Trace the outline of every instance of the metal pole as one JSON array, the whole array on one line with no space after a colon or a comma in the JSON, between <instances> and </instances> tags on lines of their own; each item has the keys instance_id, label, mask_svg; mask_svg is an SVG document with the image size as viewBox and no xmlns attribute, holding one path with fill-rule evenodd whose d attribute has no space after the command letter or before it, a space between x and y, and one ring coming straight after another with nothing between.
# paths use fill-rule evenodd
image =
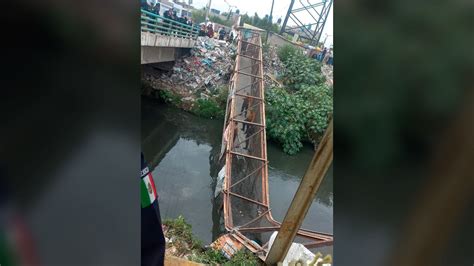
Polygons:
<instances>
[{"instance_id":1,"label":"metal pole","mask_svg":"<svg viewBox=\"0 0 474 266\"><path fill-rule=\"evenodd\" d=\"M211 4L211 0L209 0L207 7L206 14L206 20L205 18L206 22L209 21L209 16Z\"/></svg>"},{"instance_id":2,"label":"metal pole","mask_svg":"<svg viewBox=\"0 0 474 266\"><path fill-rule=\"evenodd\" d=\"M291 2L286 16L281 29L280 32L281 36L285 31L285 28L289 17L292 10L292 8L294 4L295 0L291 0Z\"/></svg>"},{"instance_id":3,"label":"metal pole","mask_svg":"<svg viewBox=\"0 0 474 266\"><path fill-rule=\"evenodd\" d=\"M284 260L289 249L296 235L311 204L328 169L332 162L333 156L333 122L331 120L320 144L301 182L282 223L279 231L265 260L265 265L274 265Z\"/></svg>"},{"instance_id":4,"label":"metal pole","mask_svg":"<svg viewBox=\"0 0 474 266\"><path fill-rule=\"evenodd\" d=\"M274 0L272 0L271 11L270 10L269 23L269 28L267 28L267 31L265 43L268 43L269 31L273 23L272 22L272 16L274 4Z\"/></svg>"},{"instance_id":5,"label":"metal pole","mask_svg":"<svg viewBox=\"0 0 474 266\"><path fill-rule=\"evenodd\" d=\"M327 13L326 11L325 17L322 24L321 31L318 35L318 37L316 41L317 46L319 43L320 38L324 29L328 15L331 10L333 0L329 0L329 5ZM323 9L322 12L324 11Z\"/></svg>"}]
</instances>

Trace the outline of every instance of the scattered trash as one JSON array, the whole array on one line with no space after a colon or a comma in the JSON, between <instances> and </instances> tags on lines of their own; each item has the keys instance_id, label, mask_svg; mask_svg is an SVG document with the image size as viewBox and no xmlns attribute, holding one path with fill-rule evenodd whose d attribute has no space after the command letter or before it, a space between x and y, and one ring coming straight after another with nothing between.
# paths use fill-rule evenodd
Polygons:
<instances>
[{"instance_id":1,"label":"scattered trash","mask_svg":"<svg viewBox=\"0 0 474 266\"><path fill-rule=\"evenodd\" d=\"M292 243L283 262L279 262L278 265L284 266L303 265L312 265L331 266L332 260L331 256L327 255L327 256L323 258L321 253L314 254L303 245L298 243ZM268 245L268 250L270 250L276 237L278 233L276 230L271 236Z\"/></svg>"},{"instance_id":2,"label":"scattered trash","mask_svg":"<svg viewBox=\"0 0 474 266\"><path fill-rule=\"evenodd\" d=\"M331 87L333 86L333 66L331 65L323 64L322 68L321 66L321 71L324 76L326 79L326 84Z\"/></svg>"},{"instance_id":3,"label":"scattered trash","mask_svg":"<svg viewBox=\"0 0 474 266\"><path fill-rule=\"evenodd\" d=\"M265 87L267 88L269 87L280 86L280 85L276 80L281 73L283 73L284 67L277 54L277 47L273 46L269 46L263 54L263 61L264 73L266 73L266 75L264 75L264 79Z\"/></svg>"},{"instance_id":4,"label":"scattered trash","mask_svg":"<svg viewBox=\"0 0 474 266\"><path fill-rule=\"evenodd\" d=\"M219 171L218 175L217 182L215 190L215 194L214 195L216 199L222 191L223 189L224 184L225 170L225 164L224 167Z\"/></svg>"},{"instance_id":5,"label":"scattered trash","mask_svg":"<svg viewBox=\"0 0 474 266\"><path fill-rule=\"evenodd\" d=\"M209 246L215 250L220 250L225 257L230 260L235 254L235 253L245 247L230 234L225 234L220 237L216 240Z\"/></svg>"},{"instance_id":6,"label":"scattered trash","mask_svg":"<svg viewBox=\"0 0 474 266\"><path fill-rule=\"evenodd\" d=\"M214 93L220 85L227 83L233 70L234 60L236 49L235 45L222 41L206 37L198 37L196 44L192 49L189 56L176 60L171 72L163 73L159 76L154 76L150 74L145 74L146 81L151 82L152 87L157 88L165 88L170 89L177 94L184 98L191 97L195 98L206 97Z\"/></svg>"}]
</instances>

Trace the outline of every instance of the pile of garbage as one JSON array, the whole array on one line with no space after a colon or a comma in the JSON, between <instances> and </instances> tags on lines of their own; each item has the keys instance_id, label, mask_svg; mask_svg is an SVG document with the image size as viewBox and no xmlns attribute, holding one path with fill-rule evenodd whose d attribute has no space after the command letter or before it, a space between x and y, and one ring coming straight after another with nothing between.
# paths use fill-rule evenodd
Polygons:
<instances>
[{"instance_id":1,"label":"pile of garbage","mask_svg":"<svg viewBox=\"0 0 474 266\"><path fill-rule=\"evenodd\" d=\"M184 98L190 97L194 99L196 97L208 96L214 93L219 86L227 83L233 68L234 61L236 50L235 46L224 41L206 37L198 37L196 44L191 51L191 55L180 59L176 61L172 70L168 73L164 73L158 78L154 78L150 76L145 77L148 81L152 81L153 88L166 88L171 90Z\"/></svg>"},{"instance_id":2,"label":"pile of garbage","mask_svg":"<svg viewBox=\"0 0 474 266\"><path fill-rule=\"evenodd\" d=\"M273 46L269 46L268 49L265 50L263 54L263 60L264 74L265 72L264 79L265 87L267 88L269 87L280 86L280 85L276 80L281 73L283 73L284 67L283 63L280 60L277 54L277 47Z\"/></svg>"},{"instance_id":3,"label":"pile of garbage","mask_svg":"<svg viewBox=\"0 0 474 266\"><path fill-rule=\"evenodd\" d=\"M326 79L326 85L333 87L333 67L332 65L324 64L323 65L321 68L321 71L324 76Z\"/></svg>"}]
</instances>

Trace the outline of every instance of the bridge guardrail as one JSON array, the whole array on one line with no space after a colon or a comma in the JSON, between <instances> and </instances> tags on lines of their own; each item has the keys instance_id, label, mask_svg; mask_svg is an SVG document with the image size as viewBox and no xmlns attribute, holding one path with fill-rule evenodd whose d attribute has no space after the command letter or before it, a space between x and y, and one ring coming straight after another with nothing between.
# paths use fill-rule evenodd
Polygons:
<instances>
[{"instance_id":1,"label":"bridge guardrail","mask_svg":"<svg viewBox=\"0 0 474 266\"><path fill-rule=\"evenodd\" d=\"M191 26L177 21L160 16L145 10L141 9L141 31L150 32L167 36L177 37L191 39L197 39L199 28L195 26Z\"/></svg>"}]
</instances>

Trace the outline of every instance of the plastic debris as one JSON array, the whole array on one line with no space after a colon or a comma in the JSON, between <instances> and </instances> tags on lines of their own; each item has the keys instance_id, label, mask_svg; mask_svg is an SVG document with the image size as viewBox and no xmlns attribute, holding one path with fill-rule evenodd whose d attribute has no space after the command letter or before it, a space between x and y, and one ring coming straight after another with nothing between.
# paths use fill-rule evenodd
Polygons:
<instances>
[{"instance_id":1,"label":"plastic debris","mask_svg":"<svg viewBox=\"0 0 474 266\"><path fill-rule=\"evenodd\" d=\"M264 73L268 74L264 76L264 80L265 86L266 88L271 87L276 87L281 85L270 77L277 77L281 74L283 73L284 68L283 64L278 57L277 52L277 47L273 46L269 46L263 54L263 61Z\"/></svg>"},{"instance_id":2,"label":"plastic debris","mask_svg":"<svg viewBox=\"0 0 474 266\"><path fill-rule=\"evenodd\" d=\"M199 98L202 95L209 95L216 91L216 88L222 85L227 85L228 81L233 70L234 60L236 49L235 45L207 37L198 37L195 47L192 48L189 56L176 60L171 72L161 74L160 76L146 75L145 78L152 83L153 87L158 88L168 88L172 90L183 97L195 97Z\"/></svg>"}]
</instances>

